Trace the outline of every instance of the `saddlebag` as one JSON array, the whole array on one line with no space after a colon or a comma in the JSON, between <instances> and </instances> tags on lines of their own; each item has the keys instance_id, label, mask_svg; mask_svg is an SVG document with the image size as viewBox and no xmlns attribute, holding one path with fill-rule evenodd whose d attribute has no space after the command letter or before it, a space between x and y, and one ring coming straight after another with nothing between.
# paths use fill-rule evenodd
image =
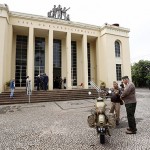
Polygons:
<instances>
[{"instance_id":1,"label":"saddlebag","mask_svg":"<svg viewBox=\"0 0 150 150\"><path fill-rule=\"evenodd\" d=\"M89 127L94 128L95 127L96 119L96 115L95 114L91 114L93 115L88 116L87 120Z\"/></svg>"}]
</instances>

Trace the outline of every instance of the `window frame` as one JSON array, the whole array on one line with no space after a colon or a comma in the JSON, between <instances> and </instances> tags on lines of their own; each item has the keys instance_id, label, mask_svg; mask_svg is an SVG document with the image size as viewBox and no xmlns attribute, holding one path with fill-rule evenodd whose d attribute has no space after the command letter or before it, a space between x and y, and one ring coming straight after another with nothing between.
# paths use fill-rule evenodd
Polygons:
<instances>
[{"instance_id":1,"label":"window frame","mask_svg":"<svg viewBox=\"0 0 150 150\"><path fill-rule=\"evenodd\" d=\"M121 48L120 43L119 41L115 41L115 57L120 58L121 54L120 46Z\"/></svg>"}]
</instances>

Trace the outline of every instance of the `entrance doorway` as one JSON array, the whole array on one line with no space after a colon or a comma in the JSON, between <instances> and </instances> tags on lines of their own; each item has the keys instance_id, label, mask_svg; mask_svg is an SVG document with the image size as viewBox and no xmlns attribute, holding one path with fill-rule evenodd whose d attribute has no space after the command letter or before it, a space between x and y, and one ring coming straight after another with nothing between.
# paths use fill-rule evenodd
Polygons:
<instances>
[{"instance_id":1,"label":"entrance doorway","mask_svg":"<svg viewBox=\"0 0 150 150\"><path fill-rule=\"evenodd\" d=\"M61 40L55 39L53 41L53 88L56 89L54 88L59 89L61 89L62 82L60 81L62 81L61 78Z\"/></svg>"},{"instance_id":2,"label":"entrance doorway","mask_svg":"<svg viewBox=\"0 0 150 150\"><path fill-rule=\"evenodd\" d=\"M15 86L18 87L26 87L26 76L27 60L27 36L17 35L16 42L16 65L15 80Z\"/></svg>"},{"instance_id":3,"label":"entrance doorway","mask_svg":"<svg viewBox=\"0 0 150 150\"><path fill-rule=\"evenodd\" d=\"M34 69L34 82L36 87L36 80L37 76L42 74L45 73L45 38L41 37L35 37L35 54Z\"/></svg>"}]
</instances>

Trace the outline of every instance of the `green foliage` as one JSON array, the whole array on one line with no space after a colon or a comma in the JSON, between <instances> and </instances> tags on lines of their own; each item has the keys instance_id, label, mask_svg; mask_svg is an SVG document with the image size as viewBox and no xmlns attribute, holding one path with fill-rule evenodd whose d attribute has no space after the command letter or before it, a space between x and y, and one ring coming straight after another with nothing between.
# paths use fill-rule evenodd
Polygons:
<instances>
[{"instance_id":1,"label":"green foliage","mask_svg":"<svg viewBox=\"0 0 150 150\"><path fill-rule=\"evenodd\" d=\"M106 83L103 81L101 81L100 86L101 90L102 89L106 88Z\"/></svg>"},{"instance_id":2,"label":"green foliage","mask_svg":"<svg viewBox=\"0 0 150 150\"><path fill-rule=\"evenodd\" d=\"M150 87L150 61L147 60L143 61L145 60L141 60L137 63L133 64L133 66L131 66L132 80L134 83L136 87Z\"/></svg>"},{"instance_id":3,"label":"green foliage","mask_svg":"<svg viewBox=\"0 0 150 150\"><path fill-rule=\"evenodd\" d=\"M10 81L7 81L6 84L7 87L11 86L10 85Z\"/></svg>"}]
</instances>

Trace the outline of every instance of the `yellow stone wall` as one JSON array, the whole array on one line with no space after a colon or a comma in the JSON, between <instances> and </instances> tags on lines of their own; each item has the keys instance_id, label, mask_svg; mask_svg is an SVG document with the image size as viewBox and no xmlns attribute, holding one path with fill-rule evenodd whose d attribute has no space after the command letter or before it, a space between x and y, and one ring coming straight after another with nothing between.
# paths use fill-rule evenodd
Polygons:
<instances>
[{"instance_id":1,"label":"yellow stone wall","mask_svg":"<svg viewBox=\"0 0 150 150\"><path fill-rule=\"evenodd\" d=\"M84 82L84 88L88 88L88 78L87 47L87 43L90 43L91 75L91 79L99 86L102 81L106 82L107 87L111 87L114 80L116 80L116 64L121 64L122 68L122 75L127 75L131 77L130 55L129 44L129 35L128 37L129 29L124 28L107 24L101 26L97 26L69 21L59 20L35 15L13 12L9 11L8 8L0 4L0 53L1 51L0 60L0 92L4 91L5 83L10 79L15 77L15 73L16 43L16 35L24 35L28 36L28 45L27 68L27 75L29 75L33 83L34 81L34 41L36 36L45 37L46 42L45 49L45 71L49 78L49 89L52 90L53 88L52 81L53 83L53 39L61 39L62 61L62 71L61 78L67 77L67 88L72 89L71 80L71 41L76 41L77 45L77 86ZM121 57L116 59L115 54L115 42L116 40L120 42L121 50ZM32 82L32 87L34 90L34 85Z\"/></svg>"}]
</instances>

